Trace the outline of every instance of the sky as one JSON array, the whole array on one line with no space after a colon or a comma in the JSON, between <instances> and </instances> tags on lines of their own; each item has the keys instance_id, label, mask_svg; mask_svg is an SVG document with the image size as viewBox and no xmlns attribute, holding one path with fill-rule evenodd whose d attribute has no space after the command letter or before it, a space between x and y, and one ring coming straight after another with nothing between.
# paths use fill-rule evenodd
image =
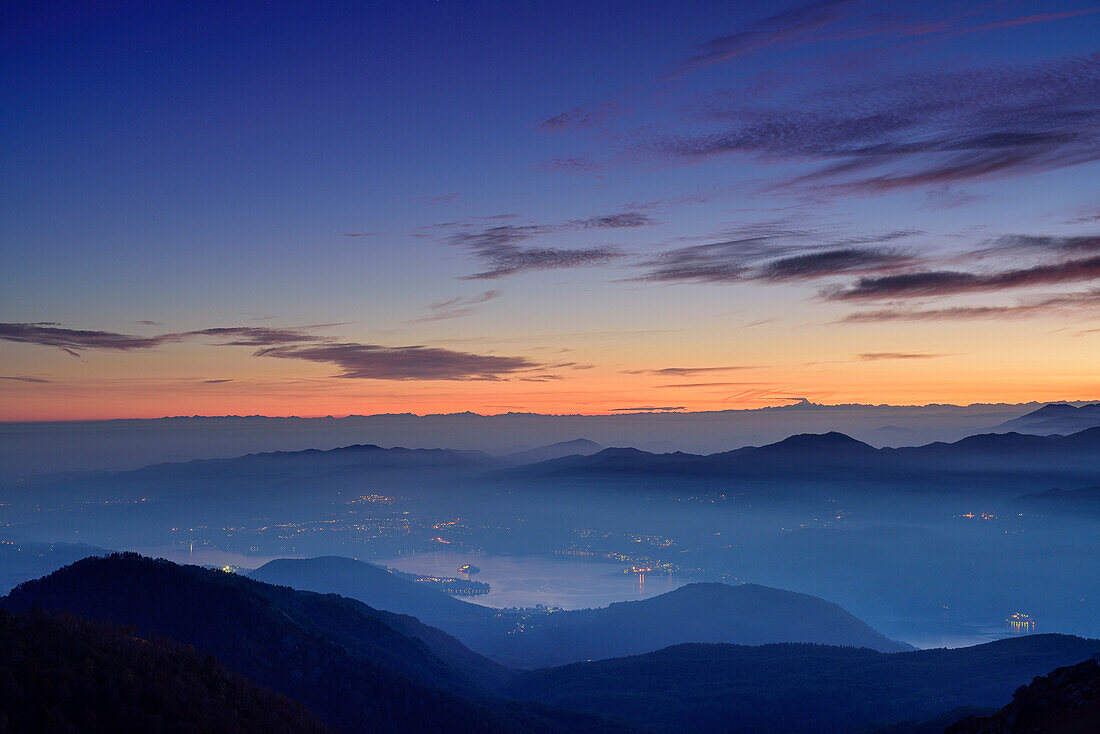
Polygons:
<instances>
[{"instance_id":1,"label":"sky","mask_svg":"<svg viewBox=\"0 0 1100 734\"><path fill-rule=\"evenodd\" d=\"M796 402L898 404L1089 400L1100 393L1100 4L1046 2L504 3L405 0L363 3L7 3L0 35L0 421L68 420L186 415L322 415L525 411L575 414L768 407Z\"/></svg>"}]
</instances>

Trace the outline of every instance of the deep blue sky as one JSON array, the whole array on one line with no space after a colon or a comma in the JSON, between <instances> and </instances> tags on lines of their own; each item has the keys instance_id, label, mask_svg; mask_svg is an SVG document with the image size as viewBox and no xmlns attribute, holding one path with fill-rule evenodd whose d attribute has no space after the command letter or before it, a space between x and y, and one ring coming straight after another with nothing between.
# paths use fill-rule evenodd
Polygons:
<instances>
[{"instance_id":1,"label":"deep blue sky","mask_svg":"<svg viewBox=\"0 0 1100 734\"><path fill-rule=\"evenodd\" d=\"M2 287L0 311L6 418L215 412L334 413L437 409L606 411L624 407L710 407L779 404L790 398L903 402L1094 397L1098 307L1100 12L1087 2L899 3L850 1L799 3L9 3L0 26ZM673 396L660 370L672 367L722 379L687 379Z\"/></svg>"}]
</instances>

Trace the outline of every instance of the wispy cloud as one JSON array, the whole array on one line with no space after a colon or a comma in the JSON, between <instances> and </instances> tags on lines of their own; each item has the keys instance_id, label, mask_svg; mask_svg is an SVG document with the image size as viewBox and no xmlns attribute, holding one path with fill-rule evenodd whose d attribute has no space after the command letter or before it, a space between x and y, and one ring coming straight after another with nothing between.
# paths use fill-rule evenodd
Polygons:
<instances>
[{"instance_id":1,"label":"wispy cloud","mask_svg":"<svg viewBox=\"0 0 1100 734\"><path fill-rule=\"evenodd\" d=\"M830 300L872 300L906 298L918 298L995 291L1039 285L1048 285L1086 281L1100 278L1100 256L1042 264L1030 267L986 273L955 271L922 271L861 278L853 286L826 291L823 295Z\"/></svg>"},{"instance_id":2,"label":"wispy cloud","mask_svg":"<svg viewBox=\"0 0 1100 734\"><path fill-rule=\"evenodd\" d=\"M903 321L939 321L1028 318L1053 315L1063 311L1084 309L1091 310L1100 309L1100 289L1082 292L1068 293L1021 300L1015 304L984 306L953 306L938 308L906 308L896 307L856 312L848 315L842 321L848 323L873 323Z\"/></svg>"},{"instance_id":3,"label":"wispy cloud","mask_svg":"<svg viewBox=\"0 0 1100 734\"><path fill-rule=\"evenodd\" d=\"M953 355L941 353L917 353L895 352L870 352L858 354L858 361L911 360L934 359Z\"/></svg>"},{"instance_id":4,"label":"wispy cloud","mask_svg":"<svg viewBox=\"0 0 1100 734\"><path fill-rule=\"evenodd\" d=\"M52 322L0 324L0 339L59 348L77 358L85 350L109 350L124 351L150 349L169 343L212 338L214 347L238 346L257 347L252 356L302 360L337 365L342 371L336 376L344 378L402 380L495 380L514 373L535 370L546 367L523 357L484 355L422 345L394 347L353 342L342 342L312 333L308 330L330 326L326 324L300 328L219 327L146 337L103 331L65 329ZM523 375L550 379L544 372L540 375ZM208 380L212 385L225 380Z\"/></svg>"},{"instance_id":5,"label":"wispy cloud","mask_svg":"<svg viewBox=\"0 0 1100 734\"><path fill-rule=\"evenodd\" d=\"M539 123L539 128L545 131L556 132L568 129L589 129L602 124L605 120L621 111L620 105L612 101L590 106L579 106L548 118Z\"/></svg>"},{"instance_id":6,"label":"wispy cloud","mask_svg":"<svg viewBox=\"0 0 1100 734\"><path fill-rule=\"evenodd\" d=\"M703 374L758 369L763 367L759 365L733 365L731 366L689 367L670 367L654 369L645 369L623 370L623 374L646 374L662 376L672 376L683 377Z\"/></svg>"},{"instance_id":7,"label":"wispy cloud","mask_svg":"<svg viewBox=\"0 0 1100 734\"><path fill-rule=\"evenodd\" d=\"M838 238L828 241L825 236L813 232L779 227L771 229L765 227L730 239L673 249L641 263L646 272L638 280L662 282L729 283L752 280L770 282L802 281L861 272L889 272L917 262L914 255L885 243L917 235L916 231L897 231L878 236Z\"/></svg>"},{"instance_id":8,"label":"wispy cloud","mask_svg":"<svg viewBox=\"0 0 1100 734\"><path fill-rule=\"evenodd\" d=\"M820 192L839 194L881 193L908 187L944 188L953 184L1065 167L1100 159L1100 53L1040 63L973 71L964 70L893 79L854 87L839 87L799 98L788 106L754 107L743 102L743 95L713 95L696 115L703 120L703 130L667 133L647 146L655 154L686 161L736 153L771 161L817 162L816 170L776 183L772 187L812 188Z\"/></svg>"},{"instance_id":9,"label":"wispy cloud","mask_svg":"<svg viewBox=\"0 0 1100 734\"><path fill-rule=\"evenodd\" d=\"M504 376L539 367L527 358L477 354L423 346L386 347L380 345L346 342L319 345L299 346L292 345L272 347L255 351L256 356L299 360L336 365L341 371L337 376L343 378L385 380L497 380Z\"/></svg>"},{"instance_id":10,"label":"wispy cloud","mask_svg":"<svg viewBox=\"0 0 1100 734\"><path fill-rule=\"evenodd\" d=\"M14 381L18 382L46 384L52 382L49 380L31 376L20 376L17 375L13 376L0 376L0 380Z\"/></svg>"},{"instance_id":11,"label":"wispy cloud","mask_svg":"<svg viewBox=\"0 0 1100 734\"><path fill-rule=\"evenodd\" d=\"M456 297L432 304L428 307L430 314L414 320L414 322L427 322L457 318L468 316L474 312L477 306L499 297L503 292L499 289L492 289L473 296Z\"/></svg>"},{"instance_id":12,"label":"wispy cloud","mask_svg":"<svg viewBox=\"0 0 1100 734\"><path fill-rule=\"evenodd\" d=\"M98 349L122 351L149 349L171 341L180 341L178 335L162 335L149 337L130 335L107 331L89 330L79 330L63 328L57 322L35 322L33 323L0 323L0 339L8 341L35 344L58 348L73 356L79 356L79 352L91 349Z\"/></svg>"},{"instance_id":13,"label":"wispy cloud","mask_svg":"<svg viewBox=\"0 0 1100 734\"><path fill-rule=\"evenodd\" d=\"M445 241L451 245L463 248L472 253L487 265L487 270L466 277L469 279L492 279L530 271L560 269L603 265L624 255L617 248L606 246L579 248L536 247L523 244L540 235L572 231L596 229L624 229L646 226L657 223L652 218L639 212L627 211L546 225L525 225L505 224L473 229L463 229L447 236Z\"/></svg>"},{"instance_id":14,"label":"wispy cloud","mask_svg":"<svg viewBox=\"0 0 1100 734\"><path fill-rule=\"evenodd\" d=\"M699 46L696 53L676 65L676 71L680 72L692 70L729 60L737 56L766 48L774 45L799 39L811 32L832 24L842 16L844 6L856 4L856 0L820 0L780 12L766 17L747 28L728 35L712 38Z\"/></svg>"},{"instance_id":15,"label":"wispy cloud","mask_svg":"<svg viewBox=\"0 0 1100 734\"><path fill-rule=\"evenodd\" d=\"M612 412L664 412L685 410L685 406L637 406L633 407L615 408L611 409Z\"/></svg>"}]
</instances>

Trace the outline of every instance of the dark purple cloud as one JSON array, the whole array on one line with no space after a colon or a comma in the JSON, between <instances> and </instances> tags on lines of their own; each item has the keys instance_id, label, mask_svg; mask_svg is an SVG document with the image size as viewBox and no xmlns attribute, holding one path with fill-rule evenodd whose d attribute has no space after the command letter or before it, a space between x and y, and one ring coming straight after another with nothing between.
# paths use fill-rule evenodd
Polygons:
<instances>
[{"instance_id":1,"label":"dark purple cloud","mask_svg":"<svg viewBox=\"0 0 1100 734\"><path fill-rule=\"evenodd\" d=\"M653 218L638 212L626 211L549 225L522 225L506 224L456 232L446 238L446 243L469 250L489 267L484 271L468 276L467 279L492 279L529 271L574 268L603 265L624 255L616 248L607 246L580 248L531 247L522 244L540 235L580 230L633 228L655 224Z\"/></svg>"},{"instance_id":2,"label":"dark purple cloud","mask_svg":"<svg viewBox=\"0 0 1100 734\"><path fill-rule=\"evenodd\" d=\"M820 0L776 13L761 20L748 28L732 34L713 38L699 46L696 54L677 64L677 71L687 71L728 60L737 56L774 45L793 41L835 22L843 15L843 6L854 4L858 0Z\"/></svg>"},{"instance_id":3,"label":"dark purple cloud","mask_svg":"<svg viewBox=\"0 0 1100 734\"><path fill-rule=\"evenodd\" d=\"M918 298L995 291L1039 285L1051 285L1100 279L1100 256L1096 256L988 273L977 273L957 271L924 271L860 278L853 286L826 291L823 295L832 300L872 300L902 298Z\"/></svg>"},{"instance_id":4,"label":"dark purple cloud","mask_svg":"<svg viewBox=\"0 0 1100 734\"><path fill-rule=\"evenodd\" d=\"M81 351L91 349L99 349L127 351L153 348L167 342L180 340L178 335L163 335L148 337L130 335L106 331L88 330L78 330L62 328L55 322L37 322L33 323L0 323L0 339L8 341L35 344L59 348L73 356L78 356Z\"/></svg>"},{"instance_id":5,"label":"dark purple cloud","mask_svg":"<svg viewBox=\"0 0 1100 734\"><path fill-rule=\"evenodd\" d=\"M221 384L230 382L234 381L231 379L210 379L201 381L205 384Z\"/></svg>"},{"instance_id":6,"label":"dark purple cloud","mask_svg":"<svg viewBox=\"0 0 1100 734\"><path fill-rule=\"evenodd\" d=\"M913 256L904 251L881 245L888 242L918 234L913 231L900 231L878 236L840 238L826 244L813 244L825 238L812 232L779 228L769 230L766 226L760 232L717 242L674 249L641 263L647 271L638 280L661 282L729 283L753 280L769 282L801 281L860 272L890 272L917 261Z\"/></svg>"},{"instance_id":7,"label":"dark purple cloud","mask_svg":"<svg viewBox=\"0 0 1100 734\"><path fill-rule=\"evenodd\" d=\"M303 329L290 328L237 327L215 327L166 336L191 337L209 336L221 339L218 344L224 346L266 346L291 343L320 341L325 338L309 333Z\"/></svg>"},{"instance_id":8,"label":"dark purple cloud","mask_svg":"<svg viewBox=\"0 0 1100 734\"><path fill-rule=\"evenodd\" d=\"M713 95L694 116L698 122L688 131L663 135L650 145L651 152L685 161L724 154L744 154L771 161L818 162L817 170L779 184L842 193L878 193L906 187L945 187L953 184L1065 167L1100 159L1100 53L1084 56L983 70L933 73L872 84L815 91L781 106L760 107L744 102L745 94Z\"/></svg>"},{"instance_id":9,"label":"dark purple cloud","mask_svg":"<svg viewBox=\"0 0 1100 734\"><path fill-rule=\"evenodd\" d=\"M348 342L302 346L298 345L279 346L256 350L255 356L302 360L335 365L343 371L337 377L357 379L396 380L494 380L540 366L526 358L476 354L423 346L388 347Z\"/></svg>"},{"instance_id":10,"label":"dark purple cloud","mask_svg":"<svg viewBox=\"0 0 1100 734\"><path fill-rule=\"evenodd\" d=\"M1024 300L1011 305L977 306L957 306L938 308L888 308L851 313L841 321L847 323L871 323L912 321L917 322L932 321L1032 318L1054 315L1069 309L1100 309L1100 289L1091 291L1061 294Z\"/></svg>"},{"instance_id":11,"label":"dark purple cloud","mask_svg":"<svg viewBox=\"0 0 1100 734\"><path fill-rule=\"evenodd\" d=\"M29 376L0 376L0 380L15 381L29 383L40 383L44 384L52 382L46 379Z\"/></svg>"}]
</instances>

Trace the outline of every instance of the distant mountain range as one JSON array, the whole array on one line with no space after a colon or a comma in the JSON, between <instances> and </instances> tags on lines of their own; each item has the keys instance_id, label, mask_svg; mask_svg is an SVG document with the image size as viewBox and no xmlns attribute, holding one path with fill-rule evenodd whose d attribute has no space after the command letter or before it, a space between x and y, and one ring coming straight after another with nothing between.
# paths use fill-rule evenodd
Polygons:
<instances>
[{"instance_id":1,"label":"distant mountain range","mask_svg":"<svg viewBox=\"0 0 1100 734\"><path fill-rule=\"evenodd\" d=\"M922 406L818 405L805 402L776 408L681 413L621 413L614 415L544 415L528 413L481 415L470 413L419 416L408 414L314 418L276 418L260 416L180 417L143 420L0 424L0 481L59 471L121 471L161 462L241 455L254 452L314 448L326 449L358 443L418 448L446 446L480 450L496 455L515 452L515 446L539 446L583 436L606 446L636 446L652 451L682 450L705 454L738 445L769 443L796 432L841 431L879 445L911 445L917 441L952 440L996 425L1042 406L1036 404L934 405Z\"/></svg>"},{"instance_id":2,"label":"distant mountain range","mask_svg":"<svg viewBox=\"0 0 1100 734\"><path fill-rule=\"evenodd\" d=\"M753 647L690 644L674 646L645 655L577 664L525 673L514 679L507 692L513 696L597 713L667 732L736 732L743 734L833 732L861 732L889 722L931 717L964 705L994 707L1002 704L1023 681L1030 680L1038 672L1086 659L1100 650L1100 641L1057 635L1037 635L1003 640L972 647L885 654L870 650L812 645L768 645Z\"/></svg>"},{"instance_id":3,"label":"distant mountain range","mask_svg":"<svg viewBox=\"0 0 1100 734\"><path fill-rule=\"evenodd\" d=\"M423 588L371 564L344 558L331 557L310 559L279 559L252 571L251 578L298 588L344 595L396 612L413 615L458 637L476 651L514 667L529 668L647 652L682 642L733 642L743 644L778 642L812 642L863 647L889 652L913 649L907 644L890 640L841 608L817 597L750 584L693 583L645 600L615 603L604 608L519 615L502 614L497 610L464 602L432 589Z\"/></svg>"},{"instance_id":4,"label":"distant mountain range","mask_svg":"<svg viewBox=\"0 0 1100 734\"><path fill-rule=\"evenodd\" d=\"M311 450L248 455L232 459L197 460L180 464L160 464L129 472L45 478L9 489L12 497L31 497L47 488L56 496L130 497L167 498L199 497L252 500L301 499L311 492L332 491L358 481L385 481L400 487L412 481L498 485L502 483L555 480L700 481L737 479L773 485L783 482L855 486L882 483L944 489L963 487L1004 494L1015 489L1044 486L1087 485L1100 474L1100 426L1068 435L1037 436L1014 433L979 434L953 442L901 448L875 448L841 433L799 434L771 444L705 455L678 452L658 454L631 448L611 448L515 466L516 457L507 460L472 451L390 448L360 444L326 451ZM558 453L575 448L592 451L599 448L586 441L542 448L527 456Z\"/></svg>"},{"instance_id":5,"label":"distant mountain range","mask_svg":"<svg viewBox=\"0 0 1100 734\"><path fill-rule=\"evenodd\" d=\"M1078 406L1062 403L1050 404L1017 418L1002 423L991 430L995 432L1011 431L1020 433L1044 435L1057 434L1069 434L1100 426L1100 403L1087 404Z\"/></svg>"},{"instance_id":6,"label":"distant mountain range","mask_svg":"<svg viewBox=\"0 0 1100 734\"><path fill-rule=\"evenodd\" d=\"M736 478L772 482L780 480L844 483L879 482L974 486L976 479L991 489L1047 483L1061 479L1086 481L1100 473L1100 426L1069 435L1038 436L1015 433L974 435L952 443L933 443L918 447L876 448L840 433L794 435L777 443L702 456L682 453L654 454L630 448L610 448L585 457L565 457L507 471L509 476L530 480L561 478L582 479L688 477Z\"/></svg>"}]
</instances>

